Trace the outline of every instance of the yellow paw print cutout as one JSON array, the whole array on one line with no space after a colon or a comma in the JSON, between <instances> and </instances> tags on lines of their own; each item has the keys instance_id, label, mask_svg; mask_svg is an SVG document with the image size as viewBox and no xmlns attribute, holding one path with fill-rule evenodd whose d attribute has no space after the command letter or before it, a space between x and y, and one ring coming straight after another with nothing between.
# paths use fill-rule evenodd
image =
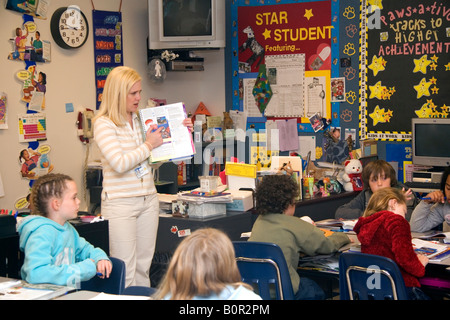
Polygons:
<instances>
[{"instance_id":1,"label":"yellow paw print cutout","mask_svg":"<svg viewBox=\"0 0 450 320\"><path fill-rule=\"evenodd\" d=\"M344 48L343 52L345 53L343 54L346 54L350 56L354 55L356 51L353 43L347 43Z\"/></svg>"},{"instance_id":2,"label":"yellow paw print cutout","mask_svg":"<svg viewBox=\"0 0 450 320\"><path fill-rule=\"evenodd\" d=\"M355 10L354 8L349 6L350 7L346 7L343 13L343 16L350 20L354 18L356 16L355 14Z\"/></svg>"},{"instance_id":3,"label":"yellow paw print cutout","mask_svg":"<svg viewBox=\"0 0 450 320\"><path fill-rule=\"evenodd\" d=\"M354 91L350 91L346 93L346 100L349 104L353 104L357 99L356 93Z\"/></svg>"}]
</instances>

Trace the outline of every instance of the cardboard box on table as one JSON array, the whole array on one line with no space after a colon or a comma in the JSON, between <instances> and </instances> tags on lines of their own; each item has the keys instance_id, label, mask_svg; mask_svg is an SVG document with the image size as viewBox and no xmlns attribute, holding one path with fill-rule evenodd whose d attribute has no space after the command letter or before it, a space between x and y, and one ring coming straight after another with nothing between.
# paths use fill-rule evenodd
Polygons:
<instances>
[{"instance_id":1,"label":"cardboard box on table","mask_svg":"<svg viewBox=\"0 0 450 320\"><path fill-rule=\"evenodd\" d=\"M255 189L257 177L257 166L249 164L241 163L227 162L225 168L225 173L227 177L228 192L233 196L233 202L227 204L227 210L234 211L246 211L253 208L253 193L251 190ZM247 189L245 190L238 190L240 189Z\"/></svg>"}]
</instances>

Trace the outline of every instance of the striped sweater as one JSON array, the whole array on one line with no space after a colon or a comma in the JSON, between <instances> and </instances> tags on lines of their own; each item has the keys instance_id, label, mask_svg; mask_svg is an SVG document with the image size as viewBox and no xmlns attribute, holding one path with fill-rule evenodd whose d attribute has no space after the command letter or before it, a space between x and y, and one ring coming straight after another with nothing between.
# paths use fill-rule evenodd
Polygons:
<instances>
[{"instance_id":1,"label":"striped sweater","mask_svg":"<svg viewBox=\"0 0 450 320\"><path fill-rule=\"evenodd\" d=\"M103 169L103 182L102 199L106 199L106 195L110 199L131 197L147 195L156 193L156 189L154 183L150 165L147 160L150 155L150 151L144 142L140 129L141 124L136 114L133 117L134 131L128 123L124 126L117 126L108 118L104 116L97 119L94 124L94 138L101 152L101 158ZM147 167L148 173L141 178L138 178L134 170L141 165Z\"/></svg>"}]
</instances>

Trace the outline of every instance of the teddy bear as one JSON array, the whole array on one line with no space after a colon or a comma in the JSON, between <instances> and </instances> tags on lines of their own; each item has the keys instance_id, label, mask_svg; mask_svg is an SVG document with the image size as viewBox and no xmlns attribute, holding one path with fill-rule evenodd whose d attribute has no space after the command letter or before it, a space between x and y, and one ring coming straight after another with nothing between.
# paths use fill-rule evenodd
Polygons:
<instances>
[{"instance_id":1,"label":"teddy bear","mask_svg":"<svg viewBox=\"0 0 450 320\"><path fill-rule=\"evenodd\" d=\"M345 160L344 167L344 172L342 175L342 183L345 191L360 191L363 189L362 174L362 169L363 169L361 161L355 159Z\"/></svg>"}]
</instances>

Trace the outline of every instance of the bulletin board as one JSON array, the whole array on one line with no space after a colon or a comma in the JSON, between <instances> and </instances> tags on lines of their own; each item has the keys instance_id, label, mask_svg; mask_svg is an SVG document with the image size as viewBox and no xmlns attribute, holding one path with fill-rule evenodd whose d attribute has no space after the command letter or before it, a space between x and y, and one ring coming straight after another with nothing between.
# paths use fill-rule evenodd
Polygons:
<instances>
[{"instance_id":1,"label":"bulletin board","mask_svg":"<svg viewBox=\"0 0 450 320\"><path fill-rule=\"evenodd\" d=\"M232 56L231 60L232 72L232 110L249 111L249 122L263 122L272 118L297 118L299 131L314 132L308 118L317 112L321 118L332 118L332 100L331 79L339 74L338 65L331 62L337 59L339 22L338 16L339 2L334 0L315 1L307 0L275 0L269 1L244 0L233 2L231 6L231 17L232 25L231 34ZM252 102L255 84L262 83L266 78L270 84L271 94L266 105ZM261 78L261 66L265 67L265 78ZM335 10L335 19L331 18Z\"/></svg>"},{"instance_id":2,"label":"bulletin board","mask_svg":"<svg viewBox=\"0 0 450 320\"><path fill-rule=\"evenodd\" d=\"M450 82L450 8L446 1L422 0L399 1L395 0L361 0L361 22L367 21L367 26L361 25L361 70L367 70L361 76L361 138L395 141L411 140L411 118L447 118L450 111L450 92L447 87Z\"/></svg>"},{"instance_id":3,"label":"bulletin board","mask_svg":"<svg viewBox=\"0 0 450 320\"><path fill-rule=\"evenodd\" d=\"M231 1L229 26L230 42L227 66L227 92L227 110L248 111L247 128L266 129L271 127L275 121L279 130L279 122L284 119L289 125L290 133L292 121L296 122L299 141L298 153L304 157L305 147L312 152L312 160L342 163L349 155L349 150L359 148L358 133L360 117L359 48L360 0L239 0ZM270 84L274 83L273 65L285 66L285 70L300 74L302 78L287 84L298 84L304 87L302 92L295 86L288 87L296 98L301 99L301 103L294 105L296 113L287 113L276 116L268 116L260 111L258 107L248 108L244 101L252 101L252 89L260 74L259 66L266 64L266 74ZM273 91L281 90L278 85L284 81L277 82L279 74L275 74L276 85L269 88ZM327 121L325 125L317 130L316 123ZM270 100L266 107L270 110L275 100ZM319 119L310 115L320 110ZM322 110L319 102L323 102L327 106ZM309 93L322 93L323 98L319 95L313 96ZM256 42L251 49L252 36ZM264 59L260 58L262 47ZM298 72L303 66L304 72Z\"/></svg>"}]
</instances>

